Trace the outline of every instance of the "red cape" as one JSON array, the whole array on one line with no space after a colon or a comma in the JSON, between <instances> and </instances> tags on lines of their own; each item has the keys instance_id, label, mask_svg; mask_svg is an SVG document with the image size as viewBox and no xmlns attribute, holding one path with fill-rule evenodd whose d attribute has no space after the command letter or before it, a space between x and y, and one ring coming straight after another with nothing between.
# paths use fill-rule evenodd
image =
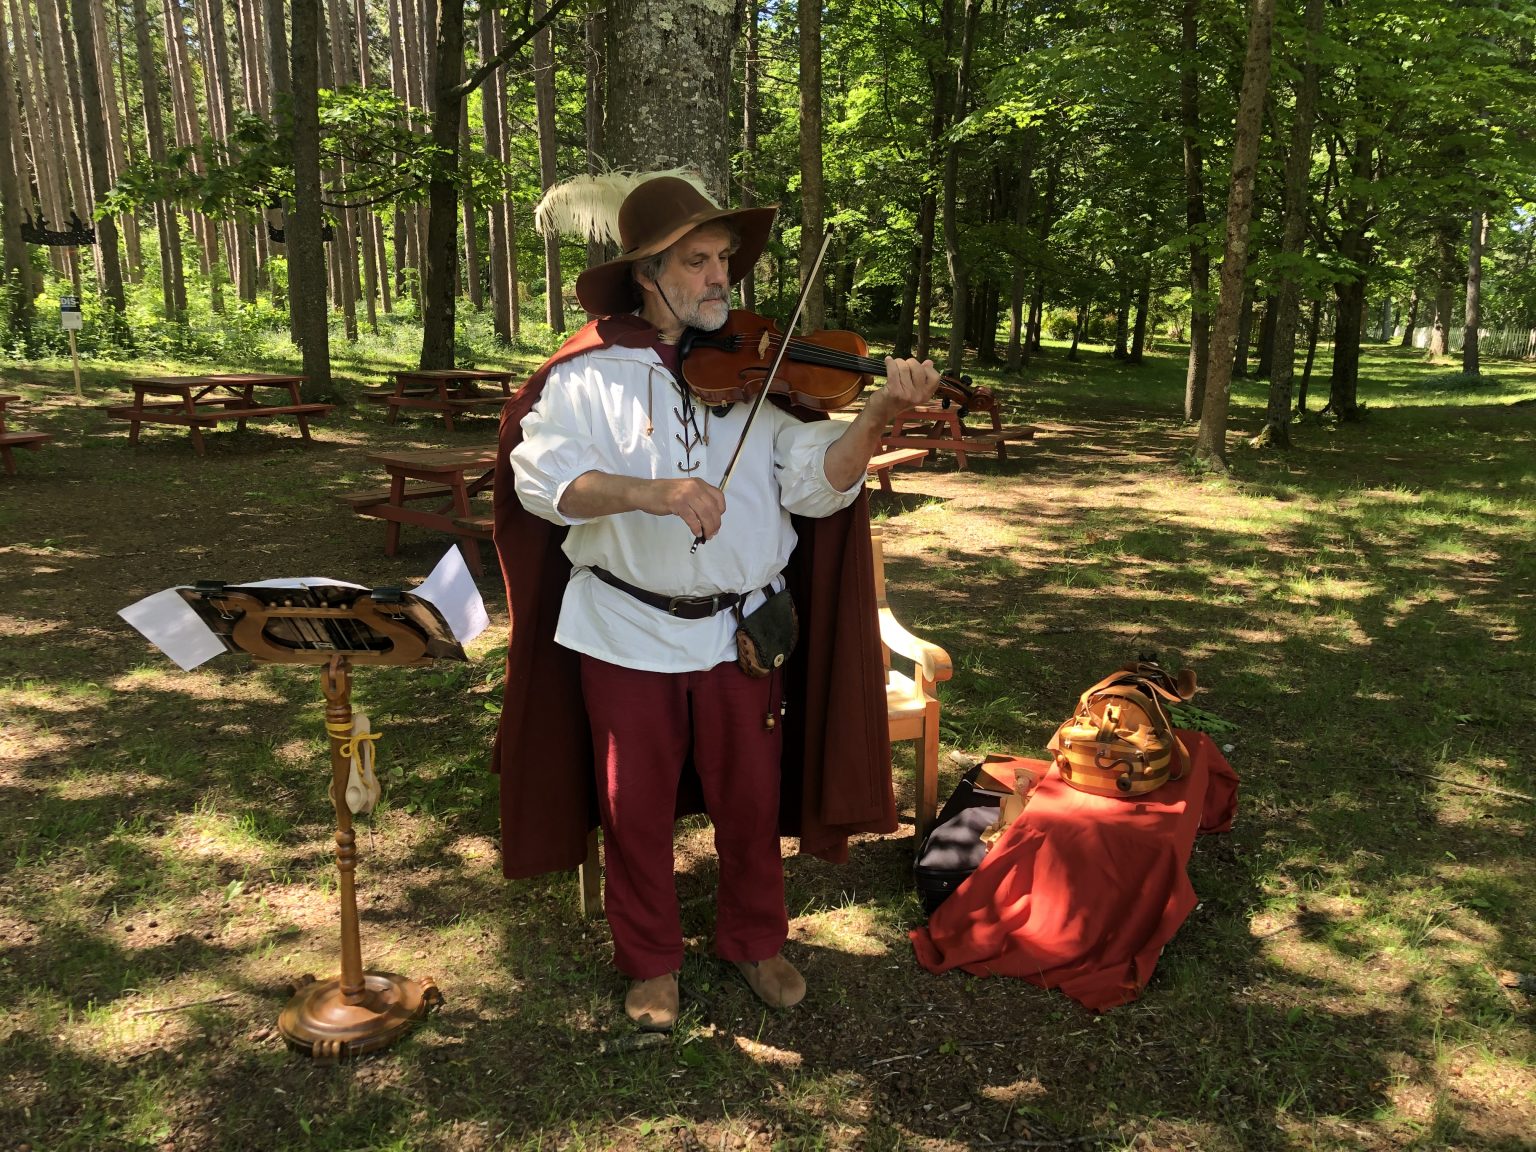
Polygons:
<instances>
[{"instance_id":1,"label":"red cape","mask_svg":"<svg viewBox=\"0 0 1536 1152\"><path fill-rule=\"evenodd\" d=\"M909 933L919 964L937 974L957 967L978 976L1009 975L1061 991L1096 1012L1136 999L1150 978L1159 954L1198 902L1185 870L1196 834L1229 830L1236 811L1238 778L1214 742L1203 733L1178 729L1177 735L1190 755L1191 769L1182 777L1134 800L1083 793L1068 787L1053 764L1023 759L1019 764L1041 778L1022 813L983 858L977 869L934 912L927 926Z\"/></svg>"},{"instance_id":2,"label":"red cape","mask_svg":"<svg viewBox=\"0 0 1536 1152\"><path fill-rule=\"evenodd\" d=\"M522 440L520 422L536 403L552 367L579 354L614 345L648 347L654 330L636 317L624 316L589 322L535 373L503 409L494 490L494 539L506 586L511 627L502 712L493 751L493 770L499 773L503 873L515 878L574 869L586 859L588 832L597 825L592 751L576 655L553 640L570 564L561 547L567 529L528 513L516 497L509 452ZM799 836L800 850L834 862L846 861L849 834L894 831L897 825L890 769L890 747L866 497L862 492L852 506L829 518L794 518L799 541L786 574L800 615L801 643L784 670L787 701L780 821L781 834ZM699 810L685 798L679 812Z\"/></svg>"}]
</instances>

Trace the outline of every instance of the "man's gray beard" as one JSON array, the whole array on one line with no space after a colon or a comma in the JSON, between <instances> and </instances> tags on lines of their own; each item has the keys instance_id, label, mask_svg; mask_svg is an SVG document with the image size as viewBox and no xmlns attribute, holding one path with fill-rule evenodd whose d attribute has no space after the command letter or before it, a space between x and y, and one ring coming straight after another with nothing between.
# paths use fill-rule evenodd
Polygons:
<instances>
[{"instance_id":1,"label":"man's gray beard","mask_svg":"<svg viewBox=\"0 0 1536 1152\"><path fill-rule=\"evenodd\" d=\"M686 326L705 332L715 331L722 327L728 318L729 301L714 301L701 301L679 317ZM708 305L720 305L719 319L708 316L704 310Z\"/></svg>"}]
</instances>

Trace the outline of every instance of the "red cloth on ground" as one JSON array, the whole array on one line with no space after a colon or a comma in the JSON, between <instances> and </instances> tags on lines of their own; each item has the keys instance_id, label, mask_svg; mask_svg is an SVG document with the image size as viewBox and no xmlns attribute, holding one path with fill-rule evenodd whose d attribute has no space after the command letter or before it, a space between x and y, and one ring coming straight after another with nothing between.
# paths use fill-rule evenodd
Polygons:
<instances>
[{"instance_id":1,"label":"red cloth on ground","mask_svg":"<svg viewBox=\"0 0 1536 1152\"><path fill-rule=\"evenodd\" d=\"M934 973L960 968L977 976L1016 975L1046 988L1057 988L1096 1012L1134 1000L1151 977L1157 957L1198 902L1185 870L1196 832L1229 831L1235 814L1238 778L1215 744L1205 733L1177 730L1192 762L1187 774L1135 801L1094 795L1071 788L1048 762L1022 759L1018 765L1042 778L1026 807L978 867L933 914L927 926L910 932L919 963Z\"/></svg>"}]
</instances>

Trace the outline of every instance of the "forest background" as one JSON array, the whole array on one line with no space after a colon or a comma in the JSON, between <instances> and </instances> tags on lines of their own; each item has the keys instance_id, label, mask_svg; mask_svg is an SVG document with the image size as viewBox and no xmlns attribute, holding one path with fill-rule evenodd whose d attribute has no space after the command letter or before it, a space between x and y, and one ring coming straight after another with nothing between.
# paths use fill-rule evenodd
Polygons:
<instances>
[{"instance_id":1,"label":"forest background","mask_svg":"<svg viewBox=\"0 0 1536 1152\"><path fill-rule=\"evenodd\" d=\"M1532 4L1487 0L1430 7L1407 0L1128 3L1123 0L847 2L822 10L740 0L502 5L449 0L125 0L4 0L0 114L6 351L23 359L63 350L54 301L63 292L85 298L84 354L230 356L285 333L303 349L313 392L328 391L330 326L348 343L367 330L414 342L423 368L467 358L474 331L512 349L549 350L573 322L572 273L606 254L601 244L536 233L531 208L557 180L614 168L697 167L721 202L784 204L765 260L743 286L744 306L783 310L827 222L839 235L808 305L810 321L883 334L896 350L1019 370L1047 336L1104 339L1131 365L1160 336L1189 341L1184 417L1203 420L1200 453L1220 464L1230 372L1271 379L1268 439L1285 443L1293 409L1307 407L1318 340L1335 345L1324 407L1346 421L1357 415L1358 348L1365 337L1462 355L1465 374L1477 377L1481 354L1536 355L1536 236L1528 199L1534 169ZM75 218L96 224L95 246L48 248L22 239Z\"/></svg>"}]
</instances>

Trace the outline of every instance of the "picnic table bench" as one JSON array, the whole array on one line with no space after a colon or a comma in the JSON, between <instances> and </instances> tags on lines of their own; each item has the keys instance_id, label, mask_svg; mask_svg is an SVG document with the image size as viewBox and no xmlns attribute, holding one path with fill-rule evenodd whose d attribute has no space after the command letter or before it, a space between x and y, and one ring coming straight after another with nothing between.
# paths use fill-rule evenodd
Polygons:
<instances>
[{"instance_id":1,"label":"picnic table bench","mask_svg":"<svg viewBox=\"0 0 1536 1152\"><path fill-rule=\"evenodd\" d=\"M867 467L868 478L877 480L881 491L885 493L892 493L890 474L894 467L909 464L918 464L930 453L928 448L901 448L896 450L882 452L872 457Z\"/></svg>"},{"instance_id":2,"label":"picnic table bench","mask_svg":"<svg viewBox=\"0 0 1536 1152\"><path fill-rule=\"evenodd\" d=\"M362 393L364 401L387 404L390 423L396 423L402 408L442 413L446 430L452 431L454 416L478 409L498 412L512 394L511 381L515 373L505 370L453 369L405 370L396 372L393 389ZM493 383L499 386L497 390L482 390L481 383Z\"/></svg>"},{"instance_id":3,"label":"picnic table bench","mask_svg":"<svg viewBox=\"0 0 1536 1152\"><path fill-rule=\"evenodd\" d=\"M134 400L131 404L106 406L109 418L130 422L130 444L137 444L142 423L160 423L187 427L198 456L206 453L201 431L222 422L235 421L239 430L245 430L247 420L289 415L296 417L302 440L311 442L308 419L327 415L335 405L303 402L300 392L305 376L261 373L215 373L201 375L127 378L121 382L134 390ZM276 389L286 394L287 403L262 403L255 398L256 389ZM148 399L155 396L170 397L163 400Z\"/></svg>"},{"instance_id":4,"label":"picnic table bench","mask_svg":"<svg viewBox=\"0 0 1536 1152\"><path fill-rule=\"evenodd\" d=\"M955 454L958 469L966 469L968 453L994 448L1000 460L1006 460L1006 444L1032 439L1037 429L1029 425L1003 426L996 408L990 409L991 427L970 427L965 424L957 406L925 405L904 411L893 419L890 430L882 436L881 451L886 452L904 448L948 451Z\"/></svg>"},{"instance_id":5,"label":"picnic table bench","mask_svg":"<svg viewBox=\"0 0 1536 1152\"><path fill-rule=\"evenodd\" d=\"M477 576L483 572L478 541L490 538L490 515L484 516L485 530L465 527L466 519L473 519L471 501L492 486L498 447L490 445L461 448L394 451L368 454L365 459L384 468L390 482L387 488L339 494L338 499L360 516L383 519L386 523L385 555L396 555L402 523L455 535L470 571Z\"/></svg>"},{"instance_id":6,"label":"picnic table bench","mask_svg":"<svg viewBox=\"0 0 1536 1152\"><path fill-rule=\"evenodd\" d=\"M7 475L16 475L16 469L12 449L18 447L25 447L34 450L54 437L48 433L25 431L8 431L6 426L5 409L9 402L21 399L20 395L0 395L0 455Z\"/></svg>"}]
</instances>

